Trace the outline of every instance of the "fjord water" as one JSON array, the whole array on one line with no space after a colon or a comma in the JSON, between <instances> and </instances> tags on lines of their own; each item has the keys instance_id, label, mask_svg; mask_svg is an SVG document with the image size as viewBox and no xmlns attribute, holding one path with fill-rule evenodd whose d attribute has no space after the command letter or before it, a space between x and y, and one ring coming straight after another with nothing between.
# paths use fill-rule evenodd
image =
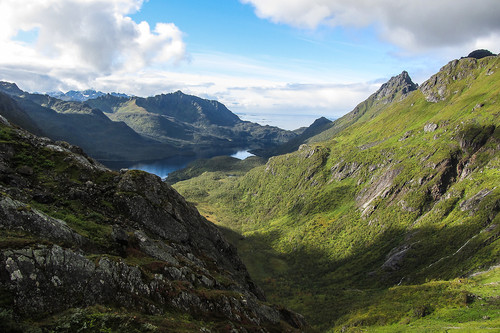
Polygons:
<instances>
[{"instance_id":1,"label":"fjord water","mask_svg":"<svg viewBox=\"0 0 500 333\"><path fill-rule=\"evenodd\" d=\"M200 158L209 158L214 156L178 156L159 160L130 163L108 163L107 166L113 169L122 169L122 168L145 171L156 175L163 179L165 179L170 173L185 167L190 163ZM233 153L226 154L241 160L254 155L247 150L240 150Z\"/></svg>"},{"instance_id":2,"label":"fjord water","mask_svg":"<svg viewBox=\"0 0 500 333\"><path fill-rule=\"evenodd\" d=\"M251 156L255 156L255 155L251 153L247 150L241 150L231 155L231 157L237 158L241 160L247 159L246 158Z\"/></svg>"},{"instance_id":3,"label":"fjord water","mask_svg":"<svg viewBox=\"0 0 500 333\"><path fill-rule=\"evenodd\" d=\"M163 179L167 177L169 173L183 168L187 166L187 164L195 160L195 157L176 157L160 160L149 162L145 162L137 163L126 168L132 169L145 171L156 175Z\"/></svg>"}]
</instances>

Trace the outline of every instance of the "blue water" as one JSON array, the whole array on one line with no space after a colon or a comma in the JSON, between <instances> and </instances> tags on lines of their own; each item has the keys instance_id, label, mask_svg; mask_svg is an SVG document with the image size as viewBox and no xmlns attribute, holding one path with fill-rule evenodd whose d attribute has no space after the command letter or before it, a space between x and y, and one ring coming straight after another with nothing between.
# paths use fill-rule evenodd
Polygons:
<instances>
[{"instance_id":1,"label":"blue water","mask_svg":"<svg viewBox=\"0 0 500 333\"><path fill-rule=\"evenodd\" d=\"M193 158L179 157L181 158L171 158L157 161L140 163L135 164L127 167L128 169L139 170L145 171L156 175L163 179L165 179L170 173L175 171L186 167L189 162L196 160Z\"/></svg>"},{"instance_id":2,"label":"blue water","mask_svg":"<svg viewBox=\"0 0 500 333\"><path fill-rule=\"evenodd\" d=\"M233 157L237 158L241 160L246 159L246 158L251 156L255 156L255 155L246 150L241 150L243 151L239 151L231 155L231 157Z\"/></svg>"},{"instance_id":3,"label":"blue water","mask_svg":"<svg viewBox=\"0 0 500 333\"><path fill-rule=\"evenodd\" d=\"M198 158L193 156L188 157L183 156L179 157L174 157L155 161L147 162L143 162L132 164L133 165L127 164L111 165L109 166L115 169L125 168L133 170L140 170L148 172L156 175L164 179L172 172L184 168L191 162ZM240 159L244 159L250 156L256 156L246 150L240 150L230 156Z\"/></svg>"}]
</instances>

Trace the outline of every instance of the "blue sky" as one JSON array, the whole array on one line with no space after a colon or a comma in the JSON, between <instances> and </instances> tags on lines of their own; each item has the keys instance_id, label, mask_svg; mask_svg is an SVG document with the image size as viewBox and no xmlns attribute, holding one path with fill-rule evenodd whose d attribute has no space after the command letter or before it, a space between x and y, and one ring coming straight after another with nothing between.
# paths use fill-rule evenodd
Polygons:
<instances>
[{"instance_id":1,"label":"blue sky","mask_svg":"<svg viewBox=\"0 0 500 333\"><path fill-rule=\"evenodd\" d=\"M407 2L392 0L367 1L363 0L212 0L49 0L45 1L29 0L22 6L15 0L1 0L0 12L0 79L17 83L22 89L41 92L92 88L108 92L115 91L144 96L181 90L186 93L221 101L242 118L289 128L309 125L318 116L336 118L349 111L391 77L406 69L416 83L421 83L450 60L464 56L474 49L487 48L496 53L500 40L500 0L426 0Z\"/></svg>"}]
</instances>

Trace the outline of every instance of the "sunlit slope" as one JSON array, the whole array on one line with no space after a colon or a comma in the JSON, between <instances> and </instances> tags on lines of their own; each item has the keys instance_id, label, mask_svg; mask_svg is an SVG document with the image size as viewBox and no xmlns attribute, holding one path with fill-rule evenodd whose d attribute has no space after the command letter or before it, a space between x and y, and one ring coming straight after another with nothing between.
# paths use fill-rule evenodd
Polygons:
<instances>
[{"instance_id":1,"label":"sunlit slope","mask_svg":"<svg viewBox=\"0 0 500 333\"><path fill-rule=\"evenodd\" d=\"M303 146L295 153L274 157L264 166L256 168L241 177L226 177L209 173L176 185L178 190L221 224L244 236L234 235L235 242L251 273L262 285L271 297L282 300L308 316L311 322L324 329L333 325L341 325L347 313L365 306L379 291L394 285L416 285L431 279L454 279L499 262L500 158L500 104L499 57L488 57L480 60L468 58L451 62L418 89L406 92L397 89L390 99L370 101L360 113L347 115L343 120L353 118L337 132L324 133L328 141ZM387 316L387 324L399 318Z\"/></svg>"}]
</instances>

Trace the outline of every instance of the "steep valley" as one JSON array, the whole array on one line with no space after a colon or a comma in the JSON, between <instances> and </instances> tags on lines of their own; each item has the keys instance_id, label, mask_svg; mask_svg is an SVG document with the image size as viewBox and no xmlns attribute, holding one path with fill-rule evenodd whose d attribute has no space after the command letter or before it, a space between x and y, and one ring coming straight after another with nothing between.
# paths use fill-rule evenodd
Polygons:
<instances>
[{"instance_id":1,"label":"steep valley","mask_svg":"<svg viewBox=\"0 0 500 333\"><path fill-rule=\"evenodd\" d=\"M495 329L500 326L500 296L498 292L500 253L500 128L500 57L492 56L481 59L467 58L452 61L418 88L405 72L393 78L350 113L334 122L324 131L310 138L295 152L270 158L267 163L247 171L239 165L233 170L207 170L194 178L176 183L174 187L190 201L196 204L201 213L221 227L236 246L251 275L273 301L282 303L301 313L320 331L409 331L444 330L450 327L465 330Z\"/></svg>"}]
</instances>

